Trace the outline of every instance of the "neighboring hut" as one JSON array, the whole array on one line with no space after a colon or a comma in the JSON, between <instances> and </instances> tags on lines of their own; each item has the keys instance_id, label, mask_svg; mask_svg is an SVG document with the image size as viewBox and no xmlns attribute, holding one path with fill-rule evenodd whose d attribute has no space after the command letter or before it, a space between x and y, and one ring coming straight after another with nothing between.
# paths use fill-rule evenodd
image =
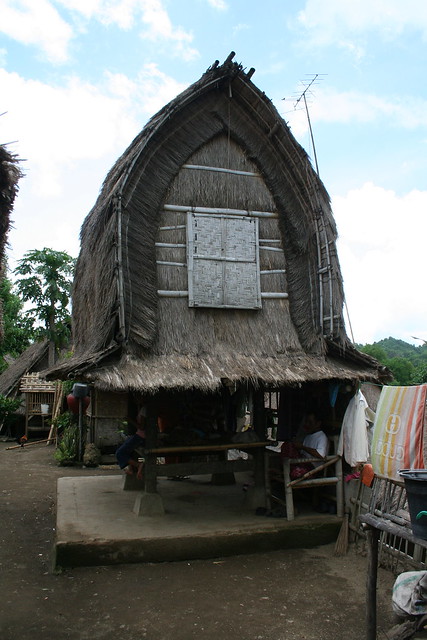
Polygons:
<instances>
[{"instance_id":1,"label":"neighboring hut","mask_svg":"<svg viewBox=\"0 0 427 640\"><path fill-rule=\"evenodd\" d=\"M221 436L225 441L246 418L264 440L266 428L265 396L280 391L280 398L268 408L279 415L279 428L286 430L295 425L308 405L327 410L331 429L336 425L353 387L363 380L378 382L384 373L375 360L355 350L346 335L343 317L343 285L336 249L336 231L328 194L306 155L269 99L252 82L253 68L248 72L232 60L234 53L220 66L217 61L203 76L151 119L110 171L95 205L83 224L73 292L73 326L74 356L50 370L49 376L85 381L93 385L92 419L97 433L136 412L140 403L148 405L148 438L153 444L156 429L178 429L182 441ZM332 386L339 391L337 402L330 400Z\"/></svg>"},{"instance_id":2,"label":"neighboring hut","mask_svg":"<svg viewBox=\"0 0 427 640\"><path fill-rule=\"evenodd\" d=\"M35 433L49 430L50 426L49 420L52 416L53 409L59 389L57 384L40 379L38 374L48 366L48 340L32 343L23 353L10 363L8 367L0 376L0 395L11 398L19 398L23 401L17 413L16 435L25 435L29 436ZM48 409L42 410L42 405L47 405Z\"/></svg>"},{"instance_id":3,"label":"neighboring hut","mask_svg":"<svg viewBox=\"0 0 427 640\"><path fill-rule=\"evenodd\" d=\"M19 392L20 382L23 376L30 373L39 372L45 369L48 365L48 340L42 340L42 341L32 343L21 355L14 359L0 376L0 395L8 397L16 397Z\"/></svg>"}]
</instances>

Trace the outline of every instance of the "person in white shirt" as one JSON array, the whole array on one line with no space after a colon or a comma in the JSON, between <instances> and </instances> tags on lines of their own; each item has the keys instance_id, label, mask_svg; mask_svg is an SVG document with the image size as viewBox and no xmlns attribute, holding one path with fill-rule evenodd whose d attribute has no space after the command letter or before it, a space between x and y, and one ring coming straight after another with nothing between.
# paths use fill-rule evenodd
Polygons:
<instances>
[{"instance_id":1,"label":"person in white shirt","mask_svg":"<svg viewBox=\"0 0 427 640\"><path fill-rule=\"evenodd\" d=\"M317 466L321 465L323 459L327 456L329 447L329 441L327 436L321 427L321 421L314 412L307 414L303 429L306 434L302 442L284 442L281 449L281 454L283 457L296 458L319 458L319 462L298 463L291 466L291 470L290 474L292 480L300 477Z\"/></svg>"}]
</instances>

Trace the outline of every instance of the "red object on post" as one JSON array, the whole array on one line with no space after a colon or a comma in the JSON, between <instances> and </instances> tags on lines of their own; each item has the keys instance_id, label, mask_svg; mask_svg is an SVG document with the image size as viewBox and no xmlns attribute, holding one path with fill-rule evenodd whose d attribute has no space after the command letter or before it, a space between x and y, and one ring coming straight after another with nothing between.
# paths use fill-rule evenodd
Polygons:
<instances>
[{"instance_id":1,"label":"red object on post","mask_svg":"<svg viewBox=\"0 0 427 640\"><path fill-rule=\"evenodd\" d=\"M88 407L90 403L90 397L88 396L81 398L76 398L72 393L66 396L67 404L69 409L73 414L78 415L79 413L79 403L81 399L82 405L82 413L85 414Z\"/></svg>"}]
</instances>

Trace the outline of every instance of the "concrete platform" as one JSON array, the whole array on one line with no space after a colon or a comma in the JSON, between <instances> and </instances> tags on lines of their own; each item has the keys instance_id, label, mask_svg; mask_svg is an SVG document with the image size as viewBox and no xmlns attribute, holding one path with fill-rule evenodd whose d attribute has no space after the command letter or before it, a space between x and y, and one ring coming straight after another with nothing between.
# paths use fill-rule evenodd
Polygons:
<instances>
[{"instance_id":1,"label":"concrete platform","mask_svg":"<svg viewBox=\"0 0 427 640\"><path fill-rule=\"evenodd\" d=\"M311 513L299 515L291 523L284 519L256 515L246 485L247 478L239 476L235 485L221 486L211 485L208 476L193 476L187 480L175 481L160 477L158 484L166 514L158 516L137 516L133 510L138 491L123 491L123 477L119 475L108 476L66 477L58 478L57 525L54 558L54 567L87 566L121 563L173 561L216 557L286 548L309 547L333 542L338 534L342 520L335 515Z\"/></svg>"}]
</instances>

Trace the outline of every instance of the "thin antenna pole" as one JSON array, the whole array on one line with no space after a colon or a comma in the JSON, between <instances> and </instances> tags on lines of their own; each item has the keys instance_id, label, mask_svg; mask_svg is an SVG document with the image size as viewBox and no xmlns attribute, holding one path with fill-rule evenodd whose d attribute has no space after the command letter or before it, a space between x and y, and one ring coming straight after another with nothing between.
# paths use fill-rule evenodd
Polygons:
<instances>
[{"instance_id":1,"label":"thin antenna pole","mask_svg":"<svg viewBox=\"0 0 427 640\"><path fill-rule=\"evenodd\" d=\"M350 332L351 336L352 343L355 344L355 341L352 327L347 302L344 297L344 304L347 316L347 319Z\"/></svg>"},{"instance_id":2,"label":"thin antenna pole","mask_svg":"<svg viewBox=\"0 0 427 640\"><path fill-rule=\"evenodd\" d=\"M317 174L319 175L319 170L315 145L313 132L310 119L308 105L306 97L307 92L308 92L313 84L318 80L320 75L326 75L324 74L315 74L309 83L296 101L294 105L294 110L302 99L303 100L307 117L308 124L309 128L311 143L312 143L315 165Z\"/></svg>"},{"instance_id":3,"label":"thin antenna pole","mask_svg":"<svg viewBox=\"0 0 427 640\"><path fill-rule=\"evenodd\" d=\"M304 103L309 127L311 142L312 142L314 157L316 169L317 174L319 175L319 169L318 165L317 156L314 140L314 138L309 113L305 92L303 94Z\"/></svg>"}]
</instances>

